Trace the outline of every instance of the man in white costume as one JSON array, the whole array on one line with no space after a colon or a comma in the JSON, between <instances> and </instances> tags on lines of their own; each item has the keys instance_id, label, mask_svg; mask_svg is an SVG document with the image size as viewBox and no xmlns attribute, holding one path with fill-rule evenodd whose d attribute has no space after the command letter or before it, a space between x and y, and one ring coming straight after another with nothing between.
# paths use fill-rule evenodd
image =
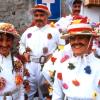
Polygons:
<instances>
[{"instance_id":1,"label":"man in white costume","mask_svg":"<svg viewBox=\"0 0 100 100\"><path fill-rule=\"evenodd\" d=\"M24 69L20 60L15 57L12 52L12 51L14 40L17 37L19 37L19 35L16 30L12 24L8 23L1 22L0 25L0 100L25 100L24 96L23 81L23 69Z\"/></svg>"},{"instance_id":2,"label":"man in white costume","mask_svg":"<svg viewBox=\"0 0 100 100\"><path fill-rule=\"evenodd\" d=\"M84 19L80 19L78 23L74 20L72 24L68 26L67 30L67 34L63 35L62 39L63 38L69 37L69 42L71 46L71 48L73 52L73 57L69 58L69 59L59 63L60 64L56 67L60 67L57 71L55 77L55 79L53 89L53 95L52 100L99 100L100 98L100 64L100 60L95 57L93 52L92 51L92 46L93 38L95 38L96 34L93 33L92 30L91 26L88 24L87 23Z\"/></svg>"},{"instance_id":3,"label":"man in white costume","mask_svg":"<svg viewBox=\"0 0 100 100\"><path fill-rule=\"evenodd\" d=\"M32 9L34 16L34 18L35 26L29 28L23 33L21 38L20 43L19 53L24 56L27 62L26 66L28 69L30 73L30 77L29 79L31 87L31 90L29 94L28 93L29 100L33 100L34 96L37 91L37 89L40 90L39 87L41 83L40 78L41 78L41 74L40 74L42 67L41 69L41 65L43 65L49 58L56 49L58 45L66 44L64 43L65 41L60 39L60 35L59 31L55 28L47 24L48 20L48 18L51 14L49 10L48 11L48 7L42 4L39 4L37 5L33 8ZM41 96L41 93L40 94Z\"/></svg>"}]
</instances>

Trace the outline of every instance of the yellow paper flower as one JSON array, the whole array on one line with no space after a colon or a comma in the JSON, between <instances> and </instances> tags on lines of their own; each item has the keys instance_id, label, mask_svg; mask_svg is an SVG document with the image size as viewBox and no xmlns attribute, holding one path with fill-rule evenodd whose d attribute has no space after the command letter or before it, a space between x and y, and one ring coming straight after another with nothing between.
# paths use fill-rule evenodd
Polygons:
<instances>
[{"instance_id":1,"label":"yellow paper flower","mask_svg":"<svg viewBox=\"0 0 100 100\"><path fill-rule=\"evenodd\" d=\"M50 25L51 27L55 27L54 22L51 22Z\"/></svg>"},{"instance_id":2,"label":"yellow paper flower","mask_svg":"<svg viewBox=\"0 0 100 100\"><path fill-rule=\"evenodd\" d=\"M71 23L74 24L79 24L81 21L81 19L76 19L78 20L75 20Z\"/></svg>"},{"instance_id":3,"label":"yellow paper flower","mask_svg":"<svg viewBox=\"0 0 100 100\"><path fill-rule=\"evenodd\" d=\"M58 49L61 50L65 49L64 48L64 45L58 45Z\"/></svg>"},{"instance_id":4,"label":"yellow paper flower","mask_svg":"<svg viewBox=\"0 0 100 100\"><path fill-rule=\"evenodd\" d=\"M93 99L94 100L96 100L97 92L95 90L92 95Z\"/></svg>"}]
</instances>

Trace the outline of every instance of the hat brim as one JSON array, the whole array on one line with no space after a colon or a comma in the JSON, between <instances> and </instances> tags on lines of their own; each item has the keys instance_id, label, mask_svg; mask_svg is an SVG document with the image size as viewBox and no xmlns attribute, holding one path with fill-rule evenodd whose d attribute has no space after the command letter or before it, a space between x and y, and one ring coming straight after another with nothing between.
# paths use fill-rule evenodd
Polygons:
<instances>
[{"instance_id":1,"label":"hat brim","mask_svg":"<svg viewBox=\"0 0 100 100\"><path fill-rule=\"evenodd\" d=\"M19 34L15 34L11 32L4 31L0 30L0 33L9 34L10 34L16 38L19 38L21 36Z\"/></svg>"},{"instance_id":2,"label":"hat brim","mask_svg":"<svg viewBox=\"0 0 100 100\"><path fill-rule=\"evenodd\" d=\"M78 35L90 35L96 37L98 36L96 35L91 34L93 33L89 34L91 33L83 33L79 32L75 34L68 34L70 33L66 34L65 34L60 37L61 39L65 39L65 40L69 38L69 37L75 35L73 36Z\"/></svg>"},{"instance_id":3,"label":"hat brim","mask_svg":"<svg viewBox=\"0 0 100 100\"><path fill-rule=\"evenodd\" d=\"M46 12L49 17L51 14L50 12L41 8L32 8L33 9L31 10L33 14L35 11L39 11L38 10Z\"/></svg>"}]
</instances>

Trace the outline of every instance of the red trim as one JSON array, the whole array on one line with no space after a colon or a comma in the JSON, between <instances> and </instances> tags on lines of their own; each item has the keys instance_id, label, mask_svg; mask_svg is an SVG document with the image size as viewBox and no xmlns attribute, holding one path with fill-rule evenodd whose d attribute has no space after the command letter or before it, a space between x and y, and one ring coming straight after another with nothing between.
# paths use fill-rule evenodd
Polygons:
<instances>
[{"instance_id":1,"label":"red trim","mask_svg":"<svg viewBox=\"0 0 100 100\"><path fill-rule=\"evenodd\" d=\"M72 28L74 29L69 29L68 32L75 32L88 31L92 31L92 29L90 28Z\"/></svg>"},{"instance_id":2,"label":"red trim","mask_svg":"<svg viewBox=\"0 0 100 100\"><path fill-rule=\"evenodd\" d=\"M38 5L34 7L36 8L48 10L47 6L43 5Z\"/></svg>"}]
</instances>

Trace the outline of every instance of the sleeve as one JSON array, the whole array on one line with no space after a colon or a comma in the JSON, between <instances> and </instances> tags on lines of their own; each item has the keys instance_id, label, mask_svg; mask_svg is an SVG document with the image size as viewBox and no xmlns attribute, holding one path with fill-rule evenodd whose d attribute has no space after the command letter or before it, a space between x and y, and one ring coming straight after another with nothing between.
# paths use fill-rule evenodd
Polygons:
<instances>
[{"instance_id":1,"label":"sleeve","mask_svg":"<svg viewBox=\"0 0 100 100\"><path fill-rule=\"evenodd\" d=\"M65 45L65 40L63 39L61 39L61 35L62 35L57 28L55 31L55 38L57 45Z\"/></svg>"},{"instance_id":2,"label":"sleeve","mask_svg":"<svg viewBox=\"0 0 100 100\"><path fill-rule=\"evenodd\" d=\"M53 91L52 100L64 100L64 94L62 88L61 81L59 79L58 81L57 74L56 72L55 79L53 87Z\"/></svg>"},{"instance_id":3,"label":"sleeve","mask_svg":"<svg viewBox=\"0 0 100 100\"><path fill-rule=\"evenodd\" d=\"M27 30L22 34L19 44L19 53L22 55L26 50L26 36Z\"/></svg>"}]
</instances>

